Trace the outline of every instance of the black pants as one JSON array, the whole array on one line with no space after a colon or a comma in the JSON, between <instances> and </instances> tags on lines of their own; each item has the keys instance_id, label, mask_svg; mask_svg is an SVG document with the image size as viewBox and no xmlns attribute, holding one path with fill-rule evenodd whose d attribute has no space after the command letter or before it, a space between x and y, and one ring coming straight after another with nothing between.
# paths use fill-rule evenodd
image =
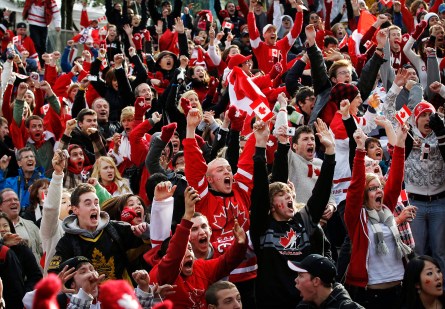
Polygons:
<instances>
[{"instance_id":1,"label":"black pants","mask_svg":"<svg viewBox=\"0 0 445 309\"><path fill-rule=\"evenodd\" d=\"M344 220L345 207L346 201L340 202L337 208L340 218L346 231L343 243L340 250L337 262L337 282L344 282L344 277L348 266L350 261L351 251L351 242L349 236L347 232L346 227Z\"/></svg>"},{"instance_id":2,"label":"black pants","mask_svg":"<svg viewBox=\"0 0 445 309\"><path fill-rule=\"evenodd\" d=\"M29 25L30 36L33 41L41 63L42 66L42 63L43 65L41 56L46 52L46 45L48 33L48 28L46 27L41 27L34 25Z\"/></svg>"},{"instance_id":3,"label":"black pants","mask_svg":"<svg viewBox=\"0 0 445 309\"><path fill-rule=\"evenodd\" d=\"M367 309L384 309L400 308L400 302L401 298L402 286L400 285L391 288L385 289L370 289L349 285L345 285L346 288L349 293L352 300L358 303Z\"/></svg>"}]
</instances>

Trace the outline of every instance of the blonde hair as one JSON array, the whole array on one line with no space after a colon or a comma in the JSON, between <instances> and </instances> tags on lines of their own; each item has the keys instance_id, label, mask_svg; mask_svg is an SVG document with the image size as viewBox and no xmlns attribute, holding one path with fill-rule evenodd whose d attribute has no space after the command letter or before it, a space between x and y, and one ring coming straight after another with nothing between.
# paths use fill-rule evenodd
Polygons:
<instances>
[{"instance_id":1,"label":"blonde hair","mask_svg":"<svg viewBox=\"0 0 445 309\"><path fill-rule=\"evenodd\" d=\"M188 98L192 95L196 95L197 98L198 96L198 101L199 101L199 97L196 91L192 90L189 90L181 95L181 99L183 98L190 99ZM183 115L184 113L184 112L182 108L181 104L178 104L177 108ZM197 108L198 108L202 116L203 111L202 110L201 102L199 102L199 104Z\"/></svg>"},{"instance_id":2,"label":"blonde hair","mask_svg":"<svg viewBox=\"0 0 445 309\"><path fill-rule=\"evenodd\" d=\"M114 180L112 181L118 185L118 190L120 193L124 190L130 191L130 188L123 181L123 185L118 182L123 180L123 178L118 170L116 165L114 161L111 157L105 156L100 156L96 161L94 165L92 174L91 175L92 178L97 178L100 183L101 181L100 170L102 162L110 164L114 169L115 173Z\"/></svg>"},{"instance_id":3,"label":"blonde hair","mask_svg":"<svg viewBox=\"0 0 445 309\"><path fill-rule=\"evenodd\" d=\"M374 180L375 179L377 179L381 185L385 185L385 183L384 182L380 180L379 175L374 173L366 173L365 182L364 202L363 202L365 206L367 205L369 200L367 192L368 192L370 182Z\"/></svg>"},{"instance_id":4,"label":"blonde hair","mask_svg":"<svg viewBox=\"0 0 445 309\"><path fill-rule=\"evenodd\" d=\"M123 109L122 109L120 117L120 121L122 124L123 120L130 118L134 118L135 113L135 109L134 106L128 106Z\"/></svg>"}]
</instances>

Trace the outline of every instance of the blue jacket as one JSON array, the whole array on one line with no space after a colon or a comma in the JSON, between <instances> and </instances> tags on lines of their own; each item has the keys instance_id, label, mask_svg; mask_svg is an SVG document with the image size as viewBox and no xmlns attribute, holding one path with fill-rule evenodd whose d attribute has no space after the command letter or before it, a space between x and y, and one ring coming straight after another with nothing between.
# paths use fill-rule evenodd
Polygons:
<instances>
[{"instance_id":1,"label":"blue jacket","mask_svg":"<svg viewBox=\"0 0 445 309\"><path fill-rule=\"evenodd\" d=\"M7 188L13 189L17 194L19 198L21 207L22 210L26 209L29 205L29 187L33 184L35 180L45 178L44 171L43 167L37 167L28 182L26 183L23 171L20 167L18 171L19 175L14 177L4 178L4 171L0 171L0 190Z\"/></svg>"}]
</instances>

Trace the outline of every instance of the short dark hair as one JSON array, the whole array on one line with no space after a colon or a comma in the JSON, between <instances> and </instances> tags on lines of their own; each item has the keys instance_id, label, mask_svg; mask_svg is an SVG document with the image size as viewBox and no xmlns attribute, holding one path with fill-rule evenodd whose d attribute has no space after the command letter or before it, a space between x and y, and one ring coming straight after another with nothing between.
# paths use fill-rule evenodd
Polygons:
<instances>
[{"instance_id":1,"label":"short dark hair","mask_svg":"<svg viewBox=\"0 0 445 309\"><path fill-rule=\"evenodd\" d=\"M176 165L177 160L182 157L184 157L184 153L183 151L179 151L173 155L172 160L172 166L175 167Z\"/></svg>"},{"instance_id":2,"label":"short dark hair","mask_svg":"<svg viewBox=\"0 0 445 309\"><path fill-rule=\"evenodd\" d=\"M35 155L34 151L29 147L24 147L20 149L19 149L16 155L16 159L17 161L21 160L21 157L24 152L33 152L34 156Z\"/></svg>"},{"instance_id":3,"label":"short dark hair","mask_svg":"<svg viewBox=\"0 0 445 309\"><path fill-rule=\"evenodd\" d=\"M42 122L43 125L43 120L40 116L36 115L32 115L28 117L25 121L25 127L28 128L29 128L30 122L33 120L38 120Z\"/></svg>"},{"instance_id":4,"label":"short dark hair","mask_svg":"<svg viewBox=\"0 0 445 309\"><path fill-rule=\"evenodd\" d=\"M92 116L96 115L97 117L97 113L92 109L88 108L83 108L78 114L76 118L78 122L83 122L86 115L90 115Z\"/></svg>"},{"instance_id":5,"label":"short dark hair","mask_svg":"<svg viewBox=\"0 0 445 309\"><path fill-rule=\"evenodd\" d=\"M365 141L365 150L367 151L369 146L370 146L371 143L375 143L379 145L381 148L381 144L379 139L372 137L368 137Z\"/></svg>"},{"instance_id":6,"label":"short dark hair","mask_svg":"<svg viewBox=\"0 0 445 309\"><path fill-rule=\"evenodd\" d=\"M3 195L5 192L9 192L10 191L15 193L15 191L13 189L9 188L4 188L6 189L2 189L0 192L0 204L2 204L4 200L3 199Z\"/></svg>"},{"instance_id":7,"label":"short dark hair","mask_svg":"<svg viewBox=\"0 0 445 309\"><path fill-rule=\"evenodd\" d=\"M325 48L328 47L329 44L333 44L337 45L339 44L338 39L332 36L325 36L324 41L324 46Z\"/></svg>"},{"instance_id":8,"label":"short dark hair","mask_svg":"<svg viewBox=\"0 0 445 309\"><path fill-rule=\"evenodd\" d=\"M10 232L14 234L16 233L16 231L13 223L6 213L2 212L0 212L0 218L5 218L3 219L7 220L8 224L10 228ZM0 195L2 191L3 193L3 189L0 193Z\"/></svg>"},{"instance_id":9,"label":"short dark hair","mask_svg":"<svg viewBox=\"0 0 445 309\"><path fill-rule=\"evenodd\" d=\"M298 106L298 102L304 102L305 99L315 94L313 89L312 87L304 86L300 88L299 88L296 93L295 96L296 103Z\"/></svg>"},{"instance_id":10,"label":"short dark hair","mask_svg":"<svg viewBox=\"0 0 445 309\"><path fill-rule=\"evenodd\" d=\"M298 127L295 132L295 134L292 139L292 143L294 144L298 144L298 140L301 134L304 133L313 134L315 135L313 130L310 126L304 125L299 127Z\"/></svg>"},{"instance_id":11,"label":"short dark hair","mask_svg":"<svg viewBox=\"0 0 445 309\"><path fill-rule=\"evenodd\" d=\"M323 286L323 287L328 288L333 288L333 283L327 283L323 281L320 277L318 277L320 280ZM316 279L316 277L309 273L311 279L312 281L315 277Z\"/></svg>"},{"instance_id":12,"label":"short dark hair","mask_svg":"<svg viewBox=\"0 0 445 309\"><path fill-rule=\"evenodd\" d=\"M70 197L71 202L71 206L76 207L78 207L80 200L80 196L86 193L91 192L96 193L96 192L95 188L91 185L87 183L82 183L77 186L71 195L71 199Z\"/></svg>"},{"instance_id":13,"label":"short dark hair","mask_svg":"<svg viewBox=\"0 0 445 309\"><path fill-rule=\"evenodd\" d=\"M235 284L229 281L217 281L210 286L205 293L205 299L207 303L208 304L217 306L218 304L217 293L222 290L224 290L236 288Z\"/></svg>"}]
</instances>

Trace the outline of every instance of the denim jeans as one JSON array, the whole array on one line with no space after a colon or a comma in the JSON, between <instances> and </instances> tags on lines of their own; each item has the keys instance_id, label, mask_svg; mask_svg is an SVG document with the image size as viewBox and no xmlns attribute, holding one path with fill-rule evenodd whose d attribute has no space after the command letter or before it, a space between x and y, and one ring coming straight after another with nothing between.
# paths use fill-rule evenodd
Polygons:
<instances>
[{"instance_id":1,"label":"denim jeans","mask_svg":"<svg viewBox=\"0 0 445 309\"><path fill-rule=\"evenodd\" d=\"M431 202L426 202L410 199L410 203L418 208L415 219L410 223L415 243L415 252L420 255L429 254L438 261L441 269L445 269L445 197Z\"/></svg>"}]
</instances>

